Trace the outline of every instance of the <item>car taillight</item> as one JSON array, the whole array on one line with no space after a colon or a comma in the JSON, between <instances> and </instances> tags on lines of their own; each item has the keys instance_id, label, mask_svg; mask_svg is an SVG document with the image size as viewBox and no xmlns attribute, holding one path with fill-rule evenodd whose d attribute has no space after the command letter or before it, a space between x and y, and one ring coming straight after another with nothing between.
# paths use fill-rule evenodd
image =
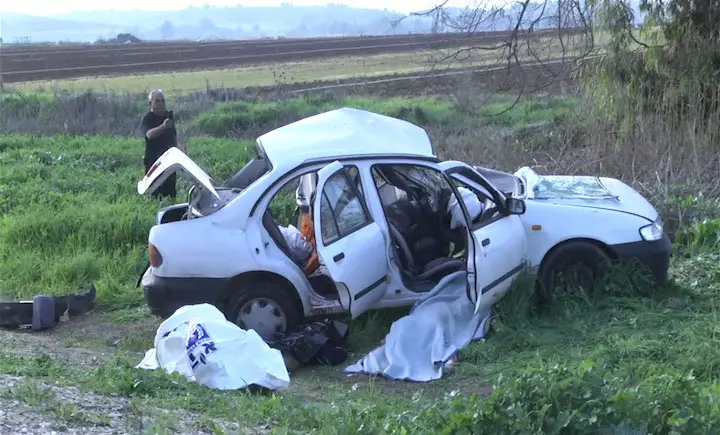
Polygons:
<instances>
[{"instance_id":1,"label":"car taillight","mask_svg":"<svg viewBox=\"0 0 720 435\"><path fill-rule=\"evenodd\" d=\"M159 160L153 163L153 164L147 172L145 177L149 177L157 168L160 164Z\"/></svg>"},{"instance_id":2,"label":"car taillight","mask_svg":"<svg viewBox=\"0 0 720 435\"><path fill-rule=\"evenodd\" d=\"M153 267L158 267L162 264L163 260L162 256L156 247L152 244L148 244L148 246L150 265Z\"/></svg>"}]
</instances>

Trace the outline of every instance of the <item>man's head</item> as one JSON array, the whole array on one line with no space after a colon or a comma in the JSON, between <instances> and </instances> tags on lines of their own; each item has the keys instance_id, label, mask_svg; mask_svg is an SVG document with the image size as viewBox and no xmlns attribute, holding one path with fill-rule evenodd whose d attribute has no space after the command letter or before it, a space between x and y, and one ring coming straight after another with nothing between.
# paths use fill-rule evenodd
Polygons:
<instances>
[{"instance_id":1,"label":"man's head","mask_svg":"<svg viewBox=\"0 0 720 435\"><path fill-rule=\"evenodd\" d=\"M151 112L157 113L161 115L165 112L165 98L162 89L155 89L149 93L148 98Z\"/></svg>"}]
</instances>

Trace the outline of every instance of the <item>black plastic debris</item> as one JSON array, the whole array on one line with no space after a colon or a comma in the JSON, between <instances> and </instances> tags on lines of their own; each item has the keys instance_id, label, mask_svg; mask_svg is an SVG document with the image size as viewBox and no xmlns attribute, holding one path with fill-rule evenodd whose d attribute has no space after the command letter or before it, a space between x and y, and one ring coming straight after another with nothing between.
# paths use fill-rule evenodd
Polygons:
<instances>
[{"instance_id":1,"label":"black plastic debris","mask_svg":"<svg viewBox=\"0 0 720 435\"><path fill-rule=\"evenodd\" d=\"M342 347L348 336L348 326L344 323L332 320L325 320L306 324L287 334L280 334L273 340L268 341L269 345L292 357L299 363L303 365L314 363L331 366L342 364L348 358L347 351Z\"/></svg>"},{"instance_id":2,"label":"black plastic debris","mask_svg":"<svg viewBox=\"0 0 720 435\"><path fill-rule=\"evenodd\" d=\"M34 297L32 301L0 302L0 328L30 328L34 330L44 330L54 327L66 313L69 318L76 317L89 311L94 307L96 295L96 288L92 283L89 289L81 293L62 296L53 296L39 295Z\"/></svg>"}]
</instances>

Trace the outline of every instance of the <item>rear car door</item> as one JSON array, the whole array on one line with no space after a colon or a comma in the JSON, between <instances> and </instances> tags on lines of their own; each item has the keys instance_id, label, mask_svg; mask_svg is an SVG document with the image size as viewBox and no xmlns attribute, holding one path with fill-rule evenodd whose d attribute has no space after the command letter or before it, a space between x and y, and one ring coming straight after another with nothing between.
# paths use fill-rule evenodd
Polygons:
<instances>
[{"instance_id":1,"label":"rear car door","mask_svg":"<svg viewBox=\"0 0 720 435\"><path fill-rule=\"evenodd\" d=\"M316 234L317 252L321 262L335 283L343 308L350 312L353 319L372 308L385 296L388 283L388 260L385 254L385 244L380 227L370 214L364 197L350 177L345 167L340 162L336 161L318 171L317 193L313 201L313 220Z\"/></svg>"}]
</instances>

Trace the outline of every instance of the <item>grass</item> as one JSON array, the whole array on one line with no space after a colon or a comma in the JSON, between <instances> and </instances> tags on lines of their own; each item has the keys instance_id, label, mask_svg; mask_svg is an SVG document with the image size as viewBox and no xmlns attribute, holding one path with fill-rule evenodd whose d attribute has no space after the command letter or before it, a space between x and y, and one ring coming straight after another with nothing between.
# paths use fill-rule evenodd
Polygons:
<instances>
[{"instance_id":1,"label":"grass","mask_svg":"<svg viewBox=\"0 0 720 435\"><path fill-rule=\"evenodd\" d=\"M449 102L427 97L404 98L400 97L384 99L361 97L329 98L316 97L299 97L281 101L252 103L244 101L217 104L212 109L202 112L189 126L204 134L215 136L237 136L246 137L250 134L264 132L276 127L327 111L343 107L353 107L403 119L423 126L446 127L466 121L467 117L459 118L455 106Z\"/></svg>"},{"instance_id":2,"label":"grass","mask_svg":"<svg viewBox=\"0 0 720 435\"><path fill-rule=\"evenodd\" d=\"M40 293L59 294L77 290L93 281L97 282L101 300L116 307L138 304L142 295L132 287L146 260L146 240L158 204L137 194L135 184L143 175L141 159L144 145L140 140L114 137L35 137L21 136L0 136L0 241L0 288L9 297L25 297ZM222 181L230 176L248 158L242 143L208 138L200 138L189 141L190 155Z\"/></svg>"},{"instance_id":3,"label":"grass","mask_svg":"<svg viewBox=\"0 0 720 435\"><path fill-rule=\"evenodd\" d=\"M0 374L21 376L24 382L12 387L0 386L0 397L23 401L64 422L103 427L108 421L77 403L64 403L51 388L79 387L82 393L129 401L131 413L154 433L181 433L181 421L165 410L194 416L195 427L222 434L227 421L246 428L284 433L518 433L602 433L601 428L647 426L651 433L714 434L719 426L720 354L717 307L720 302L720 253L717 249L720 227L716 221L685 218L671 272L674 281L668 289L653 289L620 273L611 281L607 292L592 300L562 294L550 312L535 312L531 304L532 288L524 278L496 309L491 336L464 349L454 372L431 384L412 384L362 376L344 377L340 367L307 367L291 374L291 388L286 392L214 391L160 371L135 370L144 350L152 347L158 320L150 317L135 282L145 263L147 234L160 203L136 195L135 183L141 175L141 140L110 135L78 136L18 135L0 135L0 290L6 297L25 298L39 293L62 294L96 282L99 304L94 314L62 324L48 334L0 334ZM414 117L419 106L429 127L444 131L439 142L449 153L453 134L471 143L476 158L491 159L487 155L499 147L486 132L499 128L512 130L543 121L573 120L579 111L574 100L549 98L527 101L502 115L490 116L508 106L503 101L475 112L458 112L450 103L428 99L398 99L387 102L358 98L346 100L295 100L285 103L221 105L194 118L217 120L239 111L253 126L263 126L342 103L365 104L373 110L394 112L405 106ZM188 138L189 155L218 180L224 180L249 158L248 141L201 137ZM352 322L349 347L352 363L381 340L397 312L370 313ZM667 195L655 204L717 216L720 205L711 199ZM473 123L478 132L470 134L461 118ZM89 365L90 354L99 360Z\"/></svg>"},{"instance_id":4,"label":"grass","mask_svg":"<svg viewBox=\"0 0 720 435\"><path fill-rule=\"evenodd\" d=\"M598 428L616 425L636 427L647 423L654 434L674 427L678 433L711 433L718 421L714 403L720 366L720 348L717 343L718 263L720 256L715 252L707 252L694 258L678 258L672 268L676 281L693 283L645 298L616 289L591 305L577 299L559 305L550 313L534 316L516 307L527 306L530 287L518 286L498 308L493 332L487 341L473 344L462 353L456 372L433 384L404 384L364 377L342 378L338 368L309 368L292 375L290 391L280 393L226 392L214 391L170 375L133 369L137 362L118 350L115 358L95 368L85 370L48 356L20 357L7 348L0 351L0 371L35 381L10 392L31 404L49 403L52 399L36 382L61 380L61 385L72 385L96 394L125 396L137 409L170 409L198 413L205 424L217 420L241 423L249 427L269 427L280 433L434 433L526 433L566 433L563 424L583 433L597 433ZM358 336L369 333L376 341L391 317L375 314L353 323L351 349L358 354L367 350L369 341ZM54 411L68 418L95 419L68 407ZM172 421L161 422L161 427L172 427Z\"/></svg>"},{"instance_id":5,"label":"grass","mask_svg":"<svg viewBox=\"0 0 720 435\"><path fill-rule=\"evenodd\" d=\"M143 174L142 164L143 144L142 139L113 136L60 136L0 135L0 252L0 292L11 298L26 298L39 293L60 294L77 290L93 281L97 283L101 300L113 308L126 307L140 303L141 295L133 287L146 262L146 239L159 204L137 194L135 184ZM426 125L440 126L449 123L453 115L452 105L433 99L397 99L385 101L358 98L335 101L299 99L284 105L269 103L225 105L203 114L196 121L206 133L222 135L242 126L234 117L239 116L264 130L281 122L290 122L333 106L348 105L368 108L395 115L406 114L415 121L419 113ZM245 141L225 140L205 136L188 138L187 145L189 155L217 181L222 182L236 172L250 157L248 147L254 146L249 137ZM185 192L189 185L185 180L178 192Z\"/></svg>"}]
</instances>

